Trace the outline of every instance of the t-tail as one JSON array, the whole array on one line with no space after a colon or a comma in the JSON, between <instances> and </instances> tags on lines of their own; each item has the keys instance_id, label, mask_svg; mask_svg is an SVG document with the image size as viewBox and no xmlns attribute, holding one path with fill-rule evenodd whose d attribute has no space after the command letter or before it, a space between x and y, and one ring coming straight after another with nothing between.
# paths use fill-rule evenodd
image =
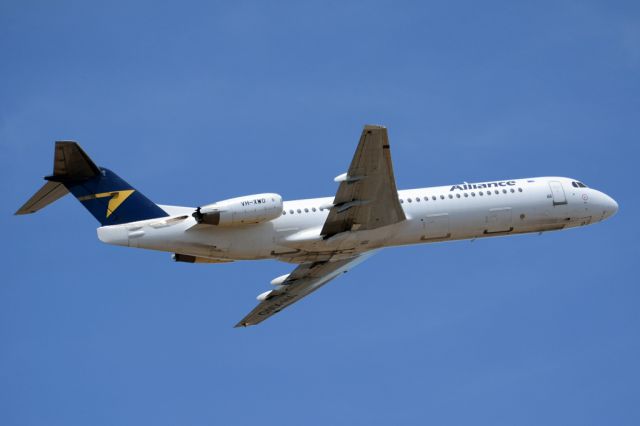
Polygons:
<instances>
[{"instance_id":1,"label":"t-tail","mask_svg":"<svg viewBox=\"0 0 640 426\"><path fill-rule=\"evenodd\" d=\"M68 141L58 141L55 145L53 175L45 177L46 182L43 187L32 196L16 213L17 215L33 213L52 203L68 193L73 194L83 205L103 226L112 225L168 216L166 212L110 170L102 167L98 167L76 142Z\"/></svg>"}]
</instances>

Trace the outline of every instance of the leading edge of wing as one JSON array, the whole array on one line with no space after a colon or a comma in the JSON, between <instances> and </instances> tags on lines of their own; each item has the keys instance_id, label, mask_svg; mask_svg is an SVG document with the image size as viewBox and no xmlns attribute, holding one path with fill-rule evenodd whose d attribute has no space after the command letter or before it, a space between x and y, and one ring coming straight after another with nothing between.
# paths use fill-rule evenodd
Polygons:
<instances>
[{"instance_id":1,"label":"leading edge of wing","mask_svg":"<svg viewBox=\"0 0 640 426\"><path fill-rule=\"evenodd\" d=\"M289 276L280 287L272 291L266 299L258 304L254 309L235 325L235 327L245 327L258 324L303 298L340 275L348 271L375 254L379 250L373 250L354 257L333 261L307 263L299 265Z\"/></svg>"}]
</instances>

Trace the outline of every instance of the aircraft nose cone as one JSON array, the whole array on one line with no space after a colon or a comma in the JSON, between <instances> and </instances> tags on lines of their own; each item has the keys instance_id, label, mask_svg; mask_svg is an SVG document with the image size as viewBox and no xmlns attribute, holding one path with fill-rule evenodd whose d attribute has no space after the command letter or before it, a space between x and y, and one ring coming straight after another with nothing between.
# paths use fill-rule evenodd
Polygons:
<instances>
[{"instance_id":1,"label":"aircraft nose cone","mask_svg":"<svg viewBox=\"0 0 640 426\"><path fill-rule=\"evenodd\" d=\"M617 202L612 198L607 195L606 196L606 205L607 217L610 217L617 213L619 207Z\"/></svg>"},{"instance_id":2,"label":"aircraft nose cone","mask_svg":"<svg viewBox=\"0 0 640 426\"><path fill-rule=\"evenodd\" d=\"M597 198L597 206L602 210L602 216L601 220L607 219L614 215L618 210L618 204L613 198L601 192Z\"/></svg>"}]
</instances>

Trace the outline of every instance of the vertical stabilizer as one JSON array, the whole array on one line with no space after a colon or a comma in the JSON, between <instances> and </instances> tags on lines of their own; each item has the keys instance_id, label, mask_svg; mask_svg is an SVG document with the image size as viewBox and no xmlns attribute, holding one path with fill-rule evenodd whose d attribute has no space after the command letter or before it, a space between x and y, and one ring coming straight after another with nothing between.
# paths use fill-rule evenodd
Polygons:
<instances>
[{"instance_id":1,"label":"vertical stabilizer","mask_svg":"<svg viewBox=\"0 0 640 426\"><path fill-rule=\"evenodd\" d=\"M98 167L76 142L70 141L59 141L55 144L53 175L45 177L48 182L15 213L22 214L33 213L71 192L83 205L103 226L119 224L148 219L168 216L166 212L114 173L106 168Z\"/></svg>"}]
</instances>

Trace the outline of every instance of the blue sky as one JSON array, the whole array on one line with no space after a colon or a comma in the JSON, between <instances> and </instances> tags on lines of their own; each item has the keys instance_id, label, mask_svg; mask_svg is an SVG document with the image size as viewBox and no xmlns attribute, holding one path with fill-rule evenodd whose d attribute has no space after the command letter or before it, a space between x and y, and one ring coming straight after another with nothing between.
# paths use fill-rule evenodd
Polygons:
<instances>
[{"instance_id":1,"label":"blue sky","mask_svg":"<svg viewBox=\"0 0 640 426\"><path fill-rule=\"evenodd\" d=\"M634 176L640 152L640 8L637 2L586 1L518 2L50 2L0 1L0 189L4 197L0 223L4 237L0 294L0 425L268 424L291 425L485 424L490 425L635 425L640 423L640 316L638 312L638 189ZM573 176L615 197L621 211L606 223L561 233L389 249L259 327L232 329L273 277L289 272L291 266L271 261L222 265L173 264L169 254L107 246L96 240L96 221L70 196L31 217L13 217L13 212L42 184L41 177L51 172L54 140L76 139L99 164L114 170L156 202L195 206L246 193L279 192L287 199L332 195L337 187L332 179L348 167L362 127L369 122L388 126L399 188L544 175Z\"/></svg>"}]
</instances>

